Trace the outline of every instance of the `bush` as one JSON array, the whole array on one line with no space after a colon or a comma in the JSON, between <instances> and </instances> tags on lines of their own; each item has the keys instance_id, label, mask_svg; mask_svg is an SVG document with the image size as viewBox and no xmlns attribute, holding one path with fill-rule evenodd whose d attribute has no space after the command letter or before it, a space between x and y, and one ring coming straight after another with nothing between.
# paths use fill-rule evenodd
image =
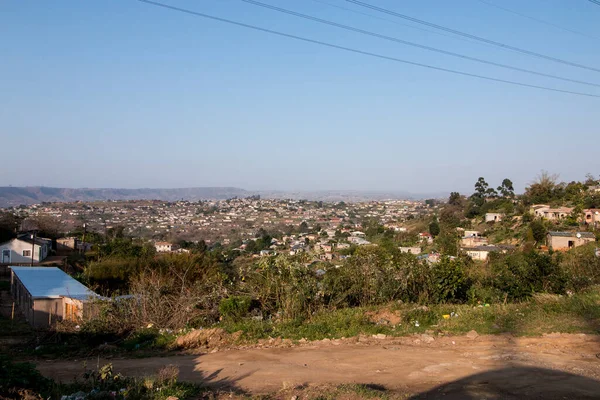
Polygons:
<instances>
[{"instance_id":1,"label":"bush","mask_svg":"<svg viewBox=\"0 0 600 400\"><path fill-rule=\"evenodd\" d=\"M219 305L219 312L223 318L228 318L234 320L238 320L244 317L249 313L252 302L251 298L243 296L233 296L225 299L222 299Z\"/></svg>"},{"instance_id":2,"label":"bush","mask_svg":"<svg viewBox=\"0 0 600 400\"><path fill-rule=\"evenodd\" d=\"M512 300L521 300L531 296L534 292L543 292L560 294L565 292L567 286L568 280L567 276L561 268L556 259L549 255L531 252L529 253L519 253L508 255L501 255L492 259L491 264L492 278L491 285L497 289L505 293Z\"/></svg>"},{"instance_id":3,"label":"bush","mask_svg":"<svg viewBox=\"0 0 600 400\"><path fill-rule=\"evenodd\" d=\"M24 362L24 363L15 362L7 356L0 354L0 387L0 397L13 398L19 398L19 391L26 389L38 392L45 392L51 387L51 381L43 377L33 364Z\"/></svg>"},{"instance_id":4,"label":"bush","mask_svg":"<svg viewBox=\"0 0 600 400\"><path fill-rule=\"evenodd\" d=\"M431 299L434 303L457 302L463 302L467 300L468 291L471 286L471 281L465 273L463 262L459 259L453 260L445 257L432 267L433 281L434 287L431 289L433 294Z\"/></svg>"}]
</instances>

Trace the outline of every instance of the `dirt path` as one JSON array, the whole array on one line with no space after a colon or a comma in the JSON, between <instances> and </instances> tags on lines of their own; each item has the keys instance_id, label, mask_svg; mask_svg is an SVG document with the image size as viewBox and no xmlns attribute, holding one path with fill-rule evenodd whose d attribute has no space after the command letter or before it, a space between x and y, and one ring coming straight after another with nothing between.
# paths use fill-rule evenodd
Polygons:
<instances>
[{"instance_id":1,"label":"dirt path","mask_svg":"<svg viewBox=\"0 0 600 400\"><path fill-rule=\"evenodd\" d=\"M222 387L231 386L252 393L271 393L301 385L334 385L344 383L374 384L403 393L422 393L425 397L464 398L520 398L525 395L543 398L600 398L600 360L596 355L600 350L600 338L594 336L557 334L538 338L514 338L505 336L445 337L432 341L431 337L391 339L378 340L371 338L352 343L341 341L314 342L307 345L289 348L269 348L222 351L203 355L184 355L161 358L131 359L111 359L115 369L125 375L142 376L154 374L164 365L173 364L180 366L180 380L203 382ZM83 360L73 361L43 361L37 365L43 374L59 380L69 380L82 371ZM88 366L95 366L98 360L87 360Z\"/></svg>"}]
</instances>

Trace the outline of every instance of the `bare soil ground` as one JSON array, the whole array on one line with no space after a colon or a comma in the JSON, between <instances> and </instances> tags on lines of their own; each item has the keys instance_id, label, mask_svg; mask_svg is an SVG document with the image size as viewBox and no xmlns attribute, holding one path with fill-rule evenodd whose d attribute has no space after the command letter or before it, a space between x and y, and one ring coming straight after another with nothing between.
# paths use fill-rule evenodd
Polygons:
<instances>
[{"instance_id":1,"label":"bare soil ground","mask_svg":"<svg viewBox=\"0 0 600 400\"><path fill-rule=\"evenodd\" d=\"M564 398L600 398L600 338L592 335L551 334L533 338L505 336L481 336L472 335L436 338L426 335L401 338L379 338L370 337L312 342L292 347L270 347L223 350L207 354L193 355L188 353L175 356L138 359L96 359L69 361L40 361L37 366L43 375L67 382L83 371L83 361L87 362L88 368L111 361L116 371L128 376L149 376L165 365L174 364L180 367L180 380L203 383L222 389L235 389L251 394L272 394L276 397L288 397L296 388L348 384L366 384L407 397L413 395L417 398L471 399Z\"/></svg>"}]
</instances>

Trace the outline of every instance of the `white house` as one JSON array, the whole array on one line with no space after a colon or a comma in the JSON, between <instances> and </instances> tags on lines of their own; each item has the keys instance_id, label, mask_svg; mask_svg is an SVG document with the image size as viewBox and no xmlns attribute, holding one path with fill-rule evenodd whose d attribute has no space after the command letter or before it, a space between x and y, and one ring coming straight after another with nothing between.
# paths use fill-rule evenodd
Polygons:
<instances>
[{"instance_id":1,"label":"white house","mask_svg":"<svg viewBox=\"0 0 600 400\"><path fill-rule=\"evenodd\" d=\"M549 207L540 207L534 209L534 216L549 220L556 220L563 219L569 216L572 212L574 208L570 207L559 207L555 208Z\"/></svg>"},{"instance_id":2,"label":"white house","mask_svg":"<svg viewBox=\"0 0 600 400\"><path fill-rule=\"evenodd\" d=\"M502 221L503 218L505 214L503 213L498 213L490 212L485 214L485 222L497 222Z\"/></svg>"},{"instance_id":3,"label":"white house","mask_svg":"<svg viewBox=\"0 0 600 400\"><path fill-rule=\"evenodd\" d=\"M49 255L51 248L51 240L42 238L35 238L35 244L32 237L27 234L0 244L0 264L20 264L31 263L33 258L33 263L38 263L44 260Z\"/></svg>"},{"instance_id":4,"label":"white house","mask_svg":"<svg viewBox=\"0 0 600 400\"><path fill-rule=\"evenodd\" d=\"M347 239L350 243L360 246L363 245L369 245L372 243L361 237L356 236L352 236Z\"/></svg>"},{"instance_id":5,"label":"white house","mask_svg":"<svg viewBox=\"0 0 600 400\"><path fill-rule=\"evenodd\" d=\"M160 253L165 252L172 252L177 250L178 246L174 244L167 242L156 242L155 245L156 251Z\"/></svg>"},{"instance_id":6,"label":"white house","mask_svg":"<svg viewBox=\"0 0 600 400\"><path fill-rule=\"evenodd\" d=\"M465 248L461 249L474 260L478 260L485 261L488 257L491 252L496 252L505 253L509 250L514 249L514 246L508 245L498 245L500 246L492 245L482 245L478 246Z\"/></svg>"},{"instance_id":7,"label":"white house","mask_svg":"<svg viewBox=\"0 0 600 400\"><path fill-rule=\"evenodd\" d=\"M412 254L417 255L421 253L421 248L416 246L412 246L414 247L399 247L399 250L403 253L408 253Z\"/></svg>"}]
</instances>

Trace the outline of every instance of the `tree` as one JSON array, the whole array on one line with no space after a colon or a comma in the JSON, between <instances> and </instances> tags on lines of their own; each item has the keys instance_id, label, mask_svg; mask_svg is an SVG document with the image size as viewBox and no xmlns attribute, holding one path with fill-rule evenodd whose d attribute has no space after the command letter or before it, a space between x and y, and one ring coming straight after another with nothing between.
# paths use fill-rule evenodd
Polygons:
<instances>
[{"instance_id":1,"label":"tree","mask_svg":"<svg viewBox=\"0 0 600 400\"><path fill-rule=\"evenodd\" d=\"M486 195L485 193L486 198L494 198L498 197L498 193L494 188L490 187L486 190Z\"/></svg>"},{"instance_id":2,"label":"tree","mask_svg":"<svg viewBox=\"0 0 600 400\"><path fill-rule=\"evenodd\" d=\"M593 186L598 185L600 179L596 179L593 174L589 173L584 177L586 177L586 181L584 183L585 186Z\"/></svg>"},{"instance_id":3,"label":"tree","mask_svg":"<svg viewBox=\"0 0 600 400\"><path fill-rule=\"evenodd\" d=\"M436 217L429 225L429 233L433 236L435 237L439 235L440 233L440 225Z\"/></svg>"},{"instance_id":4,"label":"tree","mask_svg":"<svg viewBox=\"0 0 600 400\"><path fill-rule=\"evenodd\" d=\"M249 240L246 245L245 250L249 253L253 253L257 251L257 246L255 241L253 240Z\"/></svg>"},{"instance_id":5,"label":"tree","mask_svg":"<svg viewBox=\"0 0 600 400\"><path fill-rule=\"evenodd\" d=\"M452 206L453 207L448 206L443 209L440 213L439 221L441 225L445 228L452 229L458 227L460 224L462 216L462 212L458 207Z\"/></svg>"},{"instance_id":6,"label":"tree","mask_svg":"<svg viewBox=\"0 0 600 400\"><path fill-rule=\"evenodd\" d=\"M538 244L543 242L545 240L546 234L546 228L541 220L533 220L529 225L533 238Z\"/></svg>"},{"instance_id":7,"label":"tree","mask_svg":"<svg viewBox=\"0 0 600 400\"><path fill-rule=\"evenodd\" d=\"M554 174L549 174L547 171L543 170L536 178L526 189L525 194L526 199L531 203L547 203L555 198L555 191L557 188L558 175Z\"/></svg>"},{"instance_id":8,"label":"tree","mask_svg":"<svg viewBox=\"0 0 600 400\"><path fill-rule=\"evenodd\" d=\"M480 198L485 198L486 196L487 191L489 187L488 183L487 183L483 177L479 177L477 182L476 182L474 186L475 188L475 195Z\"/></svg>"},{"instance_id":9,"label":"tree","mask_svg":"<svg viewBox=\"0 0 600 400\"><path fill-rule=\"evenodd\" d=\"M453 256L457 255L458 249L458 237L455 231L443 231L436 239L437 246L440 252L445 255L451 255Z\"/></svg>"},{"instance_id":10,"label":"tree","mask_svg":"<svg viewBox=\"0 0 600 400\"><path fill-rule=\"evenodd\" d=\"M483 177L480 177L474 186L475 188L475 193L470 196L471 204L469 208L473 212L469 213L471 214L477 215L478 211L477 209L482 206L485 202L485 200L489 186Z\"/></svg>"},{"instance_id":11,"label":"tree","mask_svg":"<svg viewBox=\"0 0 600 400\"><path fill-rule=\"evenodd\" d=\"M303 221L299 226L299 232L303 233L307 233L309 229L307 224L306 221Z\"/></svg>"},{"instance_id":12,"label":"tree","mask_svg":"<svg viewBox=\"0 0 600 400\"><path fill-rule=\"evenodd\" d=\"M450 205L460 206L462 203L462 196L457 192L451 192L448 202L449 206Z\"/></svg>"},{"instance_id":13,"label":"tree","mask_svg":"<svg viewBox=\"0 0 600 400\"><path fill-rule=\"evenodd\" d=\"M22 218L15 216L13 213L0 211L0 242L6 241L16 237L16 233L22 221Z\"/></svg>"},{"instance_id":14,"label":"tree","mask_svg":"<svg viewBox=\"0 0 600 400\"><path fill-rule=\"evenodd\" d=\"M511 180L507 178L505 178L502 182L502 183L497 189L500 194L505 198L513 198L514 196L514 189L513 184Z\"/></svg>"}]
</instances>

